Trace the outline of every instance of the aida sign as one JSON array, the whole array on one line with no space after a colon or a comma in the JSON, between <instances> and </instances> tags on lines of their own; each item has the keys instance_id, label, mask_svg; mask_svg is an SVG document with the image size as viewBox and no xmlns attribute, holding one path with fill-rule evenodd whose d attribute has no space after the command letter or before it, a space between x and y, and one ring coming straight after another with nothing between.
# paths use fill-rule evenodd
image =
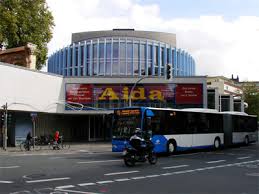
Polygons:
<instances>
[{"instance_id":1,"label":"aida sign","mask_svg":"<svg viewBox=\"0 0 259 194\"><path fill-rule=\"evenodd\" d=\"M146 84L142 86L136 86L132 92L131 97L132 101L165 101L174 102L178 104L185 103L198 104L202 104L202 84ZM104 102L114 101L112 102L121 101L128 101L131 89L132 89L132 85L126 85L112 84L106 85L84 84L66 84L66 102L75 102L85 104L90 104L98 102Z\"/></svg>"}]
</instances>

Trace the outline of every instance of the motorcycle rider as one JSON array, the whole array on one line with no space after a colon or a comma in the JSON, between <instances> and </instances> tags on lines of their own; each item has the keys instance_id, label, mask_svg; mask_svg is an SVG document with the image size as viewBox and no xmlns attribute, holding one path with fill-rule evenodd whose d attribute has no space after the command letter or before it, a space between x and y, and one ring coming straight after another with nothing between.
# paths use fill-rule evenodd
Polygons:
<instances>
[{"instance_id":1,"label":"motorcycle rider","mask_svg":"<svg viewBox=\"0 0 259 194\"><path fill-rule=\"evenodd\" d=\"M144 155L144 154L146 147L146 143L144 139L142 137L141 129L137 128L136 129L134 133L132 137L131 135L130 142L129 140L130 145L140 153L140 155Z\"/></svg>"}]
</instances>

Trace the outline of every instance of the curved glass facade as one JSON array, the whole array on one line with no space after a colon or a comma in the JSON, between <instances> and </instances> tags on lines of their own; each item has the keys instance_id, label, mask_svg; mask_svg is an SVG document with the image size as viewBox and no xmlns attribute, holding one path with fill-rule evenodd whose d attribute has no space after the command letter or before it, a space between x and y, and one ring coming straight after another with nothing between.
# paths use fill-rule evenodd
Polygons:
<instances>
[{"instance_id":1,"label":"curved glass facade","mask_svg":"<svg viewBox=\"0 0 259 194\"><path fill-rule=\"evenodd\" d=\"M181 49L176 48L166 43L153 40L131 37L101 37L93 39L74 43L58 51L49 57L48 64L48 72L62 75L67 77L71 76L135 76L147 75L162 77L166 78L167 64L172 64L172 72L173 76L191 76L195 75L195 62L191 55Z\"/></svg>"}]
</instances>

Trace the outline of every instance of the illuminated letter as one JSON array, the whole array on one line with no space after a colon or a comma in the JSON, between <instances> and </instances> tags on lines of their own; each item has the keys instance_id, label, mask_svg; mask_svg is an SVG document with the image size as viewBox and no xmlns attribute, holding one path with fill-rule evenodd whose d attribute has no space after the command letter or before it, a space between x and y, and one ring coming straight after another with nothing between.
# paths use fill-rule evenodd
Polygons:
<instances>
[{"instance_id":1,"label":"illuminated letter","mask_svg":"<svg viewBox=\"0 0 259 194\"><path fill-rule=\"evenodd\" d=\"M145 94L145 92L144 88L138 88L138 91L133 91L132 94L132 99L139 100L145 100L146 99Z\"/></svg>"},{"instance_id":2,"label":"illuminated letter","mask_svg":"<svg viewBox=\"0 0 259 194\"><path fill-rule=\"evenodd\" d=\"M118 100L119 99L115 92L114 92L112 88L106 88L105 90L99 98L99 100L106 100L108 98L110 100Z\"/></svg>"},{"instance_id":3,"label":"illuminated letter","mask_svg":"<svg viewBox=\"0 0 259 194\"><path fill-rule=\"evenodd\" d=\"M128 100L129 91L127 90L129 90L128 87L124 87L122 91L122 99L124 100Z\"/></svg>"},{"instance_id":4,"label":"illuminated letter","mask_svg":"<svg viewBox=\"0 0 259 194\"><path fill-rule=\"evenodd\" d=\"M149 99L152 100L160 100L160 101L164 100L164 97L162 96L162 92L158 90L151 90L150 92Z\"/></svg>"}]
</instances>

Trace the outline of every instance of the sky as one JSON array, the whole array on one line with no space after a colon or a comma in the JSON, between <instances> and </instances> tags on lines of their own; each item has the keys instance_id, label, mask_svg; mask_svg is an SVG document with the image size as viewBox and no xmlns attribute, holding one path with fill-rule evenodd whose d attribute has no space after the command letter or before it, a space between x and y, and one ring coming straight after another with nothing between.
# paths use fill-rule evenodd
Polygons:
<instances>
[{"instance_id":1,"label":"sky","mask_svg":"<svg viewBox=\"0 0 259 194\"><path fill-rule=\"evenodd\" d=\"M106 30L111 30L114 28L133 28L137 30L157 31L175 33L177 42L177 47L185 50L194 57L196 64L196 75L220 76L231 77L232 73L235 77L238 75L241 81L259 81L259 0L47 0L47 3L54 17L55 25L53 32L53 37L51 41L48 45L50 55L54 52L70 44L72 33L85 31Z\"/></svg>"}]
</instances>

